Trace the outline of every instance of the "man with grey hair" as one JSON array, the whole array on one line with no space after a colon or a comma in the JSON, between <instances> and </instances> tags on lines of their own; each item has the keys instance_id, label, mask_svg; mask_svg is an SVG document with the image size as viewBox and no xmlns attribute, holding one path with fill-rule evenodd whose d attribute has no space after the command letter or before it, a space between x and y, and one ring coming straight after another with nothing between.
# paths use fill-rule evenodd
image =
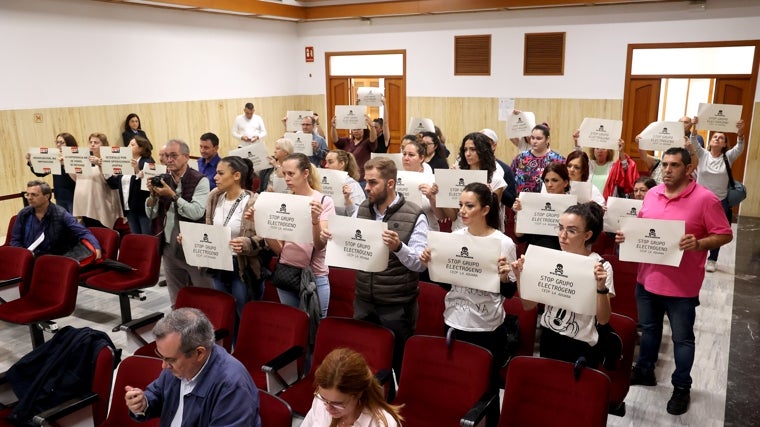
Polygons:
<instances>
[{"instance_id":1,"label":"man with grey hair","mask_svg":"<svg viewBox=\"0 0 760 427\"><path fill-rule=\"evenodd\" d=\"M35 256L46 254L62 255L71 249L82 239L87 240L96 250L97 259L101 257L100 244L93 234L65 209L51 202L52 190L47 182L40 180L34 180L27 183L26 196L29 205L20 210L11 232L10 246L27 248L33 252Z\"/></svg>"},{"instance_id":2,"label":"man with grey hair","mask_svg":"<svg viewBox=\"0 0 760 427\"><path fill-rule=\"evenodd\" d=\"M157 323L153 330L156 340L156 353L163 361L163 372L144 391L130 386L125 386L125 400L133 418L139 421L159 417L161 426L222 426L260 427L258 390L245 367L236 359L227 353L223 347L215 344L213 325L200 310L193 308L181 308L171 312Z\"/></svg>"},{"instance_id":3,"label":"man with grey hair","mask_svg":"<svg viewBox=\"0 0 760 427\"><path fill-rule=\"evenodd\" d=\"M162 236L162 260L172 306L173 308L179 288L190 286L213 288L213 280L200 268L187 264L181 244L177 240L179 229L179 221L205 223L205 208L210 186L208 178L201 173L188 167L189 153L189 146L181 140L171 139L165 146L165 157L168 174L161 176L161 185L155 185L149 180L147 184L151 196L146 200L146 215L152 219L159 218L154 224L163 225Z\"/></svg>"}]
</instances>

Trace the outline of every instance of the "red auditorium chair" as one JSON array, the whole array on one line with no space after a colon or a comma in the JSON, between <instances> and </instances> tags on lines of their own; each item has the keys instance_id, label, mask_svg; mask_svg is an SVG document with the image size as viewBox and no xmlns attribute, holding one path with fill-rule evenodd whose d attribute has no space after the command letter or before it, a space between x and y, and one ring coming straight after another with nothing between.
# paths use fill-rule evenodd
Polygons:
<instances>
[{"instance_id":1,"label":"red auditorium chair","mask_svg":"<svg viewBox=\"0 0 760 427\"><path fill-rule=\"evenodd\" d=\"M613 313L617 313L631 318L637 325L638 317L637 306L635 296L635 289L637 281L638 267L639 264L635 262L620 261L618 255L608 254L602 257L610 263L613 270L613 276L615 291L615 297L610 299L611 308Z\"/></svg>"},{"instance_id":2,"label":"red auditorium chair","mask_svg":"<svg viewBox=\"0 0 760 427\"><path fill-rule=\"evenodd\" d=\"M261 426L266 427L292 427L293 414L289 404L282 399L263 390L259 390L259 413L261 421Z\"/></svg>"},{"instance_id":3,"label":"red auditorium chair","mask_svg":"<svg viewBox=\"0 0 760 427\"><path fill-rule=\"evenodd\" d=\"M116 260L119 247L119 233L116 231L109 228L101 227L90 227L88 228L98 241L101 247L101 259ZM79 284L85 283L88 278L105 271L101 266L98 262L80 269L79 278Z\"/></svg>"},{"instance_id":4,"label":"red auditorium chair","mask_svg":"<svg viewBox=\"0 0 760 427\"><path fill-rule=\"evenodd\" d=\"M345 317L352 318L354 313L353 305L355 297L355 270L336 267L330 267L329 271L330 295L330 302L329 300L327 315L331 317Z\"/></svg>"},{"instance_id":5,"label":"red auditorium chair","mask_svg":"<svg viewBox=\"0 0 760 427\"><path fill-rule=\"evenodd\" d=\"M36 347L44 342L43 328L53 331L58 328L51 326L51 321L72 314L76 305L77 291L78 263L70 258L54 255L42 255L36 259L28 292L19 298L0 305L0 319L9 323L24 324L29 326L33 347Z\"/></svg>"},{"instance_id":6,"label":"red auditorium chair","mask_svg":"<svg viewBox=\"0 0 760 427\"><path fill-rule=\"evenodd\" d=\"M445 303L444 301L447 291L438 285L420 280L419 285L420 292L418 298L419 313L415 330L415 335L421 335L444 336L444 315Z\"/></svg>"},{"instance_id":7,"label":"red auditorium chair","mask_svg":"<svg viewBox=\"0 0 760 427\"><path fill-rule=\"evenodd\" d=\"M162 368L163 360L153 357L135 356L131 356L126 358L119 364L113 389L114 391L111 397L111 403L107 418L101 423L93 424L99 427L126 427L130 426L159 427L159 418L150 419L144 422L137 422L131 418L124 398L125 388L127 385L145 390L148 385L160 375Z\"/></svg>"},{"instance_id":8,"label":"red auditorium chair","mask_svg":"<svg viewBox=\"0 0 760 427\"><path fill-rule=\"evenodd\" d=\"M3 246L9 246L10 244L12 233L13 228L17 215L13 215L10 219L9 222L4 243Z\"/></svg>"},{"instance_id":9,"label":"red auditorium chair","mask_svg":"<svg viewBox=\"0 0 760 427\"><path fill-rule=\"evenodd\" d=\"M594 427L602 427L606 425L610 388L610 380L604 373L590 368L579 368L577 377L574 365L568 362L545 358L536 357L518 356L510 361L508 369L500 418L498 427L555 425L566 423L579 426Z\"/></svg>"},{"instance_id":10,"label":"red auditorium chair","mask_svg":"<svg viewBox=\"0 0 760 427\"><path fill-rule=\"evenodd\" d=\"M380 377L381 382L387 381L392 375L392 366L394 337L393 332L386 328L364 321L347 318L328 317L321 320L316 336L311 368L308 374L278 395L289 403L296 414L304 415L309 411L313 399L314 387L314 372L329 352L337 348L348 348L361 353L374 373Z\"/></svg>"},{"instance_id":11,"label":"red auditorium chair","mask_svg":"<svg viewBox=\"0 0 760 427\"><path fill-rule=\"evenodd\" d=\"M34 257L32 252L24 248L8 246L2 246L0 249L0 289L6 289L17 284L19 297L25 295L29 289L33 269Z\"/></svg>"},{"instance_id":12,"label":"red auditorium chair","mask_svg":"<svg viewBox=\"0 0 760 427\"><path fill-rule=\"evenodd\" d=\"M113 329L114 332L119 330L121 325L132 320L130 297L135 297L141 300L146 299L139 290L154 286L158 280L160 264L160 258L158 252L158 239L153 235L127 234L122 238L119 250L118 261L132 267L132 271L128 272L112 271L103 272L89 278L83 286L97 290L118 295L120 304L121 318L121 324Z\"/></svg>"},{"instance_id":13,"label":"red auditorium chair","mask_svg":"<svg viewBox=\"0 0 760 427\"><path fill-rule=\"evenodd\" d=\"M294 361L296 363L286 376L298 376L302 373L308 341L309 322L308 315L302 310L279 303L263 301L253 301L245 304L239 327L237 342L233 354L248 370L255 383L259 389L275 392L280 390L288 385L280 374L281 366L277 358L281 356L280 360ZM268 387L267 373L262 370L263 365L268 365L270 381L278 381Z\"/></svg>"},{"instance_id":14,"label":"red auditorium chair","mask_svg":"<svg viewBox=\"0 0 760 427\"><path fill-rule=\"evenodd\" d=\"M401 410L405 427L432 427L466 425L476 425L483 416L490 405L497 405L498 394L489 392L490 373L492 361L491 353L484 348L462 341L455 340L448 344L445 337L414 335L406 343L396 397L393 401L394 405L404 404Z\"/></svg>"},{"instance_id":15,"label":"red auditorium chair","mask_svg":"<svg viewBox=\"0 0 760 427\"><path fill-rule=\"evenodd\" d=\"M636 323L629 317L621 315L613 312L610 319L610 324L620 337L622 342L622 358L617 362L614 370L607 370L600 366L600 370L606 374L610 378L611 386L609 413L618 416L624 416L626 411L625 399L630 387L630 378L633 364L634 350L638 336L636 328Z\"/></svg>"}]
</instances>

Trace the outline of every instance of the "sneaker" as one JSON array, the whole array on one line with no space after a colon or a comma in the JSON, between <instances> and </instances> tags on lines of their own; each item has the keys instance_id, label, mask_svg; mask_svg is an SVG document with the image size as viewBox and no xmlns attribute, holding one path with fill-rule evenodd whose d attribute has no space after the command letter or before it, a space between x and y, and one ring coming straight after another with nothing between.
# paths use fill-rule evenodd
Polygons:
<instances>
[{"instance_id":1,"label":"sneaker","mask_svg":"<svg viewBox=\"0 0 760 427\"><path fill-rule=\"evenodd\" d=\"M654 371L650 371L646 372L638 367L634 367L631 372L630 385L655 386L657 385L657 381L655 376Z\"/></svg>"},{"instance_id":2,"label":"sneaker","mask_svg":"<svg viewBox=\"0 0 760 427\"><path fill-rule=\"evenodd\" d=\"M683 414L687 412L690 401L690 390L685 388L675 387L671 398L667 404L667 413L674 415L679 415Z\"/></svg>"},{"instance_id":3,"label":"sneaker","mask_svg":"<svg viewBox=\"0 0 760 427\"><path fill-rule=\"evenodd\" d=\"M716 261L712 260L707 260L706 264L705 269L707 272L715 272L716 270Z\"/></svg>"},{"instance_id":4,"label":"sneaker","mask_svg":"<svg viewBox=\"0 0 760 427\"><path fill-rule=\"evenodd\" d=\"M162 280L158 282L158 286L161 287L166 287L167 285L167 284L166 280Z\"/></svg>"}]
</instances>

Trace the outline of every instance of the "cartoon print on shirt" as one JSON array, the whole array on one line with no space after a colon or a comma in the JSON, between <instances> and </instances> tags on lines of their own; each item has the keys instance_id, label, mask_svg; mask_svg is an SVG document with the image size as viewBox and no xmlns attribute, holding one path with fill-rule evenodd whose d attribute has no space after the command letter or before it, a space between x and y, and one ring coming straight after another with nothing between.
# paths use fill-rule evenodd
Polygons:
<instances>
[{"instance_id":1,"label":"cartoon print on shirt","mask_svg":"<svg viewBox=\"0 0 760 427\"><path fill-rule=\"evenodd\" d=\"M546 321L545 323L554 331L570 337L575 337L579 331L579 326L575 318L575 313L566 309L550 306L546 306L546 309L543 315Z\"/></svg>"}]
</instances>

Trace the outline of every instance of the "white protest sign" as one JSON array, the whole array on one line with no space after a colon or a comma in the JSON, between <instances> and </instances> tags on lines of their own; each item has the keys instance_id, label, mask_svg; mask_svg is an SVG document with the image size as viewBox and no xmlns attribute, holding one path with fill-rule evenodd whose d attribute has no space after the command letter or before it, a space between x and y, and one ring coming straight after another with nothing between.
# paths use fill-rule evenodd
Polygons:
<instances>
[{"instance_id":1,"label":"white protest sign","mask_svg":"<svg viewBox=\"0 0 760 427\"><path fill-rule=\"evenodd\" d=\"M304 118L308 116L313 117L313 111L305 110L301 110L297 111L286 111L286 131L291 132L296 132L302 130L301 126Z\"/></svg>"},{"instance_id":2,"label":"white protest sign","mask_svg":"<svg viewBox=\"0 0 760 427\"><path fill-rule=\"evenodd\" d=\"M186 261L189 265L199 267L206 267L220 270L233 271L232 253L229 243L231 239L231 233L230 228L219 225L210 225L180 221L179 225L182 236L182 247Z\"/></svg>"},{"instance_id":3,"label":"white protest sign","mask_svg":"<svg viewBox=\"0 0 760 427\"><path fill-rule=\"evenodd\" d=\"M714 104L700 103L698 109L698 119L697 128L715 131L736 133L737 129L737 122L741 119L742 105L720 104Z\"/></svg>"},{"instance_id":4,"label":"white protest sign","mask_svg":"<svg viewBox=\"0 0 760 427\"><path fill-rule=\"evenodd\" d=\"M435 175L417 172L413 172L400 170L397 172L396 185L396 191L402 194L406 200L413 202L418 206L422 206L423 199L428 199L421 192L418 187L422 184L433 184L435 179Z\"/></svg>"},{"instance_id":5,"label":"white protest sign","mask_svg":"<svg viewBox=\"0 0 760 427\"><path fill-rule=\"evenodd\" d=\"M262 237L298 243L313 243L310 205L311 197L305 196L272 192L264 192L259 194L254 206L254 221L256 234Z\"/></svg>"},{"instance_id":6,"label":"white protest sign","mask_svg":"<svg viewBox=\"0 0 760 427\"><path fill-rule=\"evenodd\" d=\"M388 265L389 249L383 242L382 237L383 231L387 230L387 222L378 221L333 215L328 218L328 227L332 234L332 238L326 244L326 265L347 268L369 272L377 272L384 271Z\"/></svg>"},{"instance_id":7,"label":"white protest sign","mask_svg":"<svg viewBox=\"0 0 760 427\"><path fill-rule=\"evenodd\" d=\"M582 147L589 147L618 150L618 142L622 133L622 121L618 120L613 120L593 118L584 118L579 129L579 133L578 144Z\"/></svg>"},{"instance_id":8,"label":"white protest sign","mask_svg":"<svg viewBox=\"0 0 760 427\"><path fill-rule=\"evenodd\" d=\"M296 153L302 153L307 156L313 156L313 149L312 145L313 135L300 132L296 133L289 132L284 134L284 137L289 140L293 143L294 151Z\"/></svg>"},{"instance_id":9,"label":"white protest sign","mask_svg":"<svg viewBox=\"0 0 760 427\"><path fill-rule=\"evenodd\" d=\"M404 171L402 153L375 153L371 153L371 158L380 157L385 157L389 158L395 162L396 166L398 171Z\"/></svg>"},{"instance_id":10,"label":"white protest sign","mask_svg":"<svg viewBox=\"0 0 760 427\"><path fill-rule=\"evenodd\" d=\"M101 147L100 151L102 163L101 168L104 175L134 175L134 168L131 163L132 157L132 151L131 147L126 147L110 146L108 147Z\"/></svg>"},{"instance_id":11,"label":"white protest sign","mask_svg":"<svg viewBox=\"0 0 760 427\"><path fill-rule=\"evenodd\" d=\"M680 238L685 234L685 222L680 220L662 220L638 218L620 218L620 228L625 236L625 241L620 244L620 260L672 266L676 267L680 265L683 252L679 247Z\"/></svg>"},{"instance_id":12,"label":"white protest sign","mask_svg":"<svg viewBox=\"0 0 760 427\"><path fill-rule=\"evenodd\" d=\"M330 196L333 200L336 208L340 208L345 207L345 198L343 194L343 187L346 183L348 173L345 171L335 170L324 168L320 168L318 172L321 178L320 180L323 194Z\"/></svg>"},{"instance_id":13,"label":"white protest sign","mask_svg":"<svg viewBox=\"0 0 760 427\"><path fill-rule=\"evenodd\" d=\"M335 112L336 120L335 129L364 129L367 127L366 118L366 106L362 105L335 105Z\"/></svg>"},{"instance_id":14,"label":"white protest sign","mask_svg":"<svg viewBox=\"0 0 760 427\"><path fill-rule=\"evenodd\" d=\"M494 238L429 231L428 236L428 246L431 252L431 258L428 266L428 270L433 281L439 282L496 293L500 293L500 280L498 272L498 259L500 255L500 241Z\"/></svg>"},{"instance_id":15,"label":"white protest sign","mask_svg":"<svg viewBox=\"0 0 760 427\"><path fill-rule=\"evenodd\" d=\"M88 150L80 150L79 147L74 147L64 146L62 148L64 159L64 166L68 174L71 173L78 175L92 175L92 165L89 160L90 154Z\"/></svg>"},{"instance_id":16,"label":"white protest sign","mask_svg":"<svg viewBox=\"0 0 760 427\"><path fill-rule=\"evenodd\" d=\"M148 191L147 184L150 179L156 176L158 176L167 172L166 166L164 165L153 163L148 163L146 162L143 167L142 171L143 173L143 177L141 180L141 190Z\"/></svg>"},{"instance_id":17,"label":"white protest sign","mask_svg":"<svg viewBox=\"0 0 760 427\"><path fill-rule=\"evenodd\" d=\"M515 105L515 98L498 98L498 121L508 121L508 116L513 114L513 112Z\"/></svg>"},{"instance_id":18,"label":"white protest sign","mask_svg":"<svg viewBox=\"0 0 760 427\"><path fill-rule=\"evenodd\" d=\"M434 170L435 183L439 186L439 191L436 197L436 206L440 208L459 208L460 195L467 184L474 182L478 182L487 184L487 171L483 170L440 169Z\"/></svg>"},{"instance_id":19,"label":"white protest sign","mask_svg":"<svg viewBox=\"0 0 760 427\"><path fill-rule=\"evenodd\" d=\"M61 175L61 164L59 159L60 151L58 148L37 147L37 148L29 148L30 162L35 172L40 173L50 173L54 175Z\"/></svg>"},{"instance_id":20,"label":"white protest sign","mask_svg":"<svg viewBox=\"0 0 760 427\"><path fill-rule=\"evenodd\" d=\"M584 203L592 201L592 187L593 183L589 181L571 181L569 194L577 196L577 203ZM546 186L542 186L542 194L545 187Z\"/></svg>"},{"instance_id":21,"label":"white protest sign","mask_svg":"<svg viewBox=\"0 0 760 427\"><path fill-rule=\"evenodd\" d=\"M607 209L604 215L603 222L603 231L614 233L620 229L619 219L629 217L635 218L640 211L644 200L631 199L614 197L610 196L607 200Z\"/></svg>"},{"instance_id":22,"label":"white protest sign","mask_svg":"<svg viewBox=\"0 0 760 427\"><path fill-rule=\"evenodd\" d=\"M546 248L535 245L529 245L525 255L524 266L520 276L520 297L523 299L566 309L579 314L596 315L596 278L594 272L597 261L590 257Z\"/></svg>"},{"instance_id":23,"label":"white protest sign","mask_svg":"<svg viewBox=\"0 0 760 427\"><path fill-rule=\"evenodd\" d=\"M672 147L684 147L684 128L682 123L678 122L652 122L640 133L639 148L645 150L664 151Z\"/></svg>"},{"instance_id":24,"label":"white protest sign","mask_svg":"<svg viewBox=\"0 0 760 427\"><path fill-rule=\"evenodd\" d=\"M558 233L559 217L568 207L577 203L576 195L521 192L519 198L521 205L521 210L516 213L516 232L523 234L532 234L556 236Z\"/></svg>"},{"instance_id":25,"label":"white protest sign","mask_svg":"<svg viewBox=\"0 0 760 427\"><path fill-rule=\"evenodd\" d=\"M382 98L384 95L384 89L375 87L359 87L357 94L357 104L369 106L382 106Z\"/></svg>"},{"instance_id":26,"label":"white protest sign","mask_svg":"<svg viewBox=\"0 0 760 427\"><path fill-rule=\"evenodd\" d=\"M243 158L247 158L252 162L254 171L258 172L259 171L271 168L272 166L269 161L266 144L260 143L254 143L241 148L234 149L229 151L227 155L236 156Z\"/></svg>"},{"instance_id":27,"label":"white protest sign","mask_svg":"<svg viewBox=\"0 0 760 427\"><path fill-rule=\"evenodd\" d=\"M535 114L531 112L520 112L520 114L510 114L507 118L507 123L506 132L508 138L518 138L528 136L530 136L535 125Z\"/></svg>"},{"instance_id":28,"label":"white protest sign","mask_svg":"<svg viewBox=\"0 0 760 427\"><path fill-rule=\"evenodd\" d=\"M408 125L407 134L413 135L417 135L420 133L428 131L431 132L435 132L435 128L433 120L428 118L421 118L411 117Z\"/></svg>"}]
</instances>

